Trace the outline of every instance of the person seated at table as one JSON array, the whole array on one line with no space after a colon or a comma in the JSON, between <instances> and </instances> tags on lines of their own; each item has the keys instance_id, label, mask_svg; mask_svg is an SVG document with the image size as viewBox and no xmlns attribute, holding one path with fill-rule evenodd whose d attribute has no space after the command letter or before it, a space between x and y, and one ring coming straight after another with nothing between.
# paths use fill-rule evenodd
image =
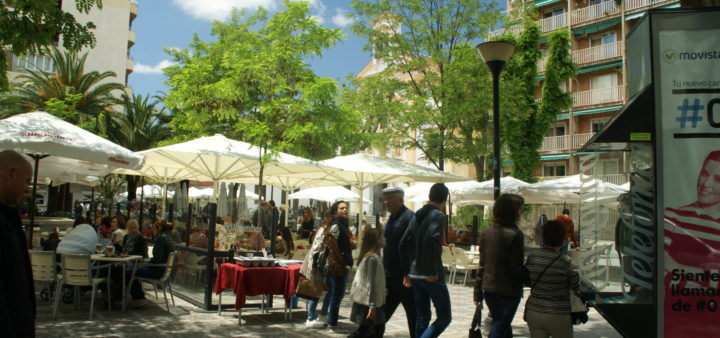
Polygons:
<instances>
[{"instance_id":1,"label":"person seated at table","mask_svg":"<svg viewBox=\"0 0 720 338\"><path fill-rule=\"evenodd\" d=\"M110 237L112 244L120 247L123 241L123 237L127 234L126 225L124 217L120 215L117 215L111 219L110 228L111 237Z\"/></svg>"},{"instance_id":2,"label":"person seated at table","mask_svg":"<svg viewBox=\"0 0 720 338\"><path fill-rule=\"evenodd\" d=\"M70 234L66 234L63 239L58 245L56 252L59 254L94 254L96 249L96 244L100 243L96 232L89 224L81 224L76 226Z\"/></svg>"},{"instance_id":3,"label":"person seated at table","mask_svg":"<svg viewBox=\"0 0 720 338\"><path fill-rule=\"evenodd\" d=\"M304 208L302 216L300 238L304 239L310 237L311 232L313 232L315 224L315 218L311 209L309 208Z\"/></svg>"},{"instance_id":4,"label":"person seated at table","mask_svg":"<svg viewBox=\"0 0 720 338\"><path fill-rule=\"evenodd\" d=\"M251 250L253 250L258 251L264 249L266 246L265 239L262 233L257 231L252 231L254 232L249 232L247 235L249 245Z\"/></svg>"},{"instance_id":5,"label":"person seated at table","mask_svg":"<svg viewBox=\"0 0 720 338\"><path fill-rule=\"evenodd\" d=\"M111 235L111 226L112 218L108 216L102 218L101 224L99 228L98 229L97 227L98 233L101 237L106 239L110 239Z\"/></svg>"},{"instance_id":6,"label":"person seated at table","mask_svg":"<svg viewBox=\"0 0 720 338\"><path fill-rule=\"evenodd\" d=\"M56 251L60 241L58 232L52 232L48 235L48 239L41 239L41 244L43 251Z\"/></svg>"},{"instance_id":7,"label":"person seated at table","mask_svg":"<svg viewBox=\"0 0 720 338\"><path fill-rule=\"evenodd\" d=\"M199 229L193 229L191 232L189 240L190 242L190 246L200 248L204 248L205 250L208 246L208 239L206 235Z\"/></svg>"},{"instance_id":8,"label":"person seated at table","mask_svg":"<svg viewBox=\"0 0 720 338\"><path fill-rule=\"evenodd\" d=\"M462 234L460 240L460 242L473 242L473 235L472 226L470 225L466 225L466 229Z\"/></svg>"},{"instance_id":9,"label":"person seated at table","mask_svg":"<svg viewBox=\"0 0 720 338\"><path fill-rule=\"evenodd\" d=\"M153 256L148 262L152 264L166 264L171 253L176 250L170 234L172 230L172 224L162 220L154 227L155 239L153 250ZM130 304L131 307L140 307L146 305L145 295L139 282L135 280L131 286L130 292L133 300ZM135 272L135 276L149 278L157 279L161 278L165 271L165 267L141 267Z\"/></svg>"},{"instance_id":10,"label":"person seated at table","mask_svg":"<svg viewBox=\"0 0 720 338\"><path fill-rule=\"evenodd\" d=\"M283 242L284 246L282 251L278 251L278 255L286 255L290 259L294 246L291 232L288 227L281 227L277 232Z\"/></svg>"},{"instance_id":11,"label":"person seated at table","mask_svg":"<svg viewBox=\"0 0 720 338\"><path fill-rule=\"evenodd\" d=\"M122 243L120 252L124 255L140 255L147 259L148 253L147 244L144 238L140 233L138 229L138 224L136 220L132 219L127 222L127 235L124 236Z\"/></svg>"}]
</instances>

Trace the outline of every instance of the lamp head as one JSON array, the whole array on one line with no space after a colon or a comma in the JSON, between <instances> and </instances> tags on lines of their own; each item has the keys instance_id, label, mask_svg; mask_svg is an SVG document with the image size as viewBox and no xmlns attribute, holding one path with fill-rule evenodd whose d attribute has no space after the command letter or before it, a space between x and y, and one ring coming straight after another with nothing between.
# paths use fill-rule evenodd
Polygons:
<instances>
[{"instance_id":1,"label":"lamp head","mask_svg":"<svg viewBox=\"0 0 720 338\"><path fill-rule=\"evenodd\" d=\"M509 42L499 41L492 41L479 44L476 47L484 62L499 61L507 62L513 53L515 48L513 44Z\"/></svg>"}]
</instances>

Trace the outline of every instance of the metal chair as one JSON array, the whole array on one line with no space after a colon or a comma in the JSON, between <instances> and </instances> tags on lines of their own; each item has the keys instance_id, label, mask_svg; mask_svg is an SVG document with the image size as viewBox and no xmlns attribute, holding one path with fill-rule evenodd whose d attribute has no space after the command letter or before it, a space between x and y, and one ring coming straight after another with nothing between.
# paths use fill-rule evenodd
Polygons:
<instances>
[{"instance_id":1,"label":"metal chair","mask_svg":"<svg viewBox=\"0 0 720 338\"><path fill-rule=\"evenodd\" d=\"M33 276L33 280L37 282L41 282L42 286L40 294L41 298L49 301L52 296L52 285L58 281L57 272L56 253L53 251L29 250Z\"/></svg>"},{"instance_id":2,"label":"metal chair","mask_svg":"<svg viewBox=\"0 0 720 338\"><path fill-rule=\"evenodd\" d=\"M144 263L139 263L130 280L130 286L136 280L141 283L143 282L147 282L152 284L154 288L156 299L158 299L157 289L158 283L161 287L164 295L167 310L170 311L167 297L166 288L170 293L172 302L175 307L173 292L172 294L170 279L175 263L177 252L171 252L168 257L167 263L162 264ZM163 275L158 279L136 276L135 272L139 269L144 267L161 267L165 268Z\"/></svg>"},{"instance_id":3,"label":"metal chair","mask_svg":"<svg viewBox=\"0 0 720 338\"><path fill-rule=\"evenodd\" d=\"M58 276L58 280L56 288L53 310L53 318L56 318L57 309L63 285L70 285L74 286L74 293L75 309L77 309L79 301L79 291L81 286L92 286L92 292L90 310L90 320L92 320L92 315L94 307L96 291L99 284L106 282L107 286L108 304L111 304L110 293L109 277L99 278L93 278L93 272L107 268L111 265L107 264L92 266L91 264L90 255L82 254L61 254L62 262L62 273Z\"/></svg>"}]
</instances>

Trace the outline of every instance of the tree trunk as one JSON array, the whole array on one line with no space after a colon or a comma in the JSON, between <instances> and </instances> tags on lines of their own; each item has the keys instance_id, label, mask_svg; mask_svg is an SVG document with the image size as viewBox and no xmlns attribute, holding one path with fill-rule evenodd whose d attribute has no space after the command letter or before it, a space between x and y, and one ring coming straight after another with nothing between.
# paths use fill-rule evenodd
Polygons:
<instances>
[{"instance_id":1,"label":"tree trunk","mask_svg":"<svg viewBox=\"0 0 720 338\"><path fill-rule=\"evenodd\" d=\"M138 176L128 175L126 175L128 198L127 196L128 201L133 200L137 198L136 189L137 191L138 180Z\"/></svg>"},{"instance_id":2,"label":"tree trunk","mask_svg":"<svg viewBox=\"0 0 720 338\"><path fill-rule=\"evenodd\" d=\"M440 145L438 157L438 168L440 171L444 171L445 149L445 128L440 128Z\"/></svg>"}]
</instances>

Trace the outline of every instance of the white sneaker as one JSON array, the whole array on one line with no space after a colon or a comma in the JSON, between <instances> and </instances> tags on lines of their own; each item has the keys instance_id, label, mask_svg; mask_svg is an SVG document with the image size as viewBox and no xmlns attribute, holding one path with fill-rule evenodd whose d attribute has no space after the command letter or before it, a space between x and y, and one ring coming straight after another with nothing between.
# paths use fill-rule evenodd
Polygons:
<instances>
[{"instance_id":1,"label":"white sneaker","mask_svg":"<svg viewBox=\"0 0 720 338\"><path fill-rule=\"evenodd\" d=\"M317 320L307 320L305 324L306 328L321 328L325 327L326 323L322 321L315 319Z\"/></svg>"}]
</instances>

